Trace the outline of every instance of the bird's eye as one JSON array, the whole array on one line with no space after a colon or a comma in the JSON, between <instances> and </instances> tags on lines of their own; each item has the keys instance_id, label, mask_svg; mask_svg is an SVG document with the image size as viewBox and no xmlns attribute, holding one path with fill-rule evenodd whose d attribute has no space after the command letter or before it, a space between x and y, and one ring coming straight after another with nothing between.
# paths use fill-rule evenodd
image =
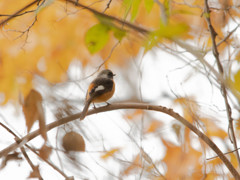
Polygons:
<instances>
[{"instance_id":1,"label":"bird's eye","mask_svg":"<svg viewBox=\"0 0 240 180\"><path fill-rule=\"evenodd\" d=\"M113 77L113 73L111 72L109 72L108 75L109 77Z\"/></svg>"}]
</instances>

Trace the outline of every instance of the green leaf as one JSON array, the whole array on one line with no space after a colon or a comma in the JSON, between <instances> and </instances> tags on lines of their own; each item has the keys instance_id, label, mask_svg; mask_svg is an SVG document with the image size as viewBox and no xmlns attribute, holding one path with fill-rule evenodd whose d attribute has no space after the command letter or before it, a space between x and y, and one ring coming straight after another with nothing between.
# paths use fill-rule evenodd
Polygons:
<instances>
[{"instance_id":1,"label":"green leaf","mask_svg":"<svg viewBox=\"0 0 240 180\"><path fill-rule=\"evenodd\" d=\"M112 27L112 30L114 34L114 37L120 41L122 40L125 35L126 37L126 31L123 30L116 27Z\"/></svg>"},{"instance_id":2,"label":"green leaf","mask_svg":"<svg viewBox=\"0 0 240 180\"><path fill-rule=\"evenodd\" d=\"M97 19L98 19L100 23L108 26L113 26L113 24L112 20L108 18L101 15L95 15Z\"/></svg>"},{"instance_id":3,"label":"green leaf","mask_svg":"<svg viewBox=\"0 0 240 180\"><path fill-rule=\"evenodd\" d=\"M176 24L169 24L165 25L164 23L160 23L160 28L158 30L154 31L149 34L147 42L145 44L145 51L147 51L149 50L155 46L164 38L168 39L172 39L182 35L187 32L189 28L186 24L182 23Z\"/></svg>"},{"instance_id":4,"label":"green leaf","mask_svg":"<svg viewBox=\"0 0 240 180\"><path fill-rule=\"evenodd\" d=\"M187 32L189 28L186 24L182 23L176 24L170 24L164 25L166 24L162 23L161 22L160 27L156 32L156 35L157 33L158 37L162 37L170 39L177 37Z\"/></svg>"},{"instance_id":5,"label":"green leaf","mask_svg":"<svg viewBox=\"0 0 240 180\"><path fill-rule=\"evenodd\" d=\"M133 0L132 7L131 17L131 21L134 21L135 20L139 10L139 7L141 0Z\"/></svg>"},{"instance_id":6,"label":"green leaf","mask_svg":"<svg viewBox=\"0 0 240 180\"><path fill-rule=\"evenodd\" d=\"M169 0L164 0L163 4L164 6L165 12L167 17L169 17L170 13L170 4Z\"/></svg>"},{"instance_id":7,"label":"green leaf","mask_svg":"<svg viewBox=\"0 0 240 180\"><path fill-rule=\"evenodd\" d=\"M124 19L125 19L130 11L132 6L133 0L123 0L122 7L123 8L125 12L124 13Z\"/></svg>"},{"instance_id":8,"label":"green leaf","mask_svg":"<svg viewBox=\"0 0 240 180\"><path fill-rule=\"evenodd\" d=\"M147 12L150 13L154 4L154 0L144 0L144 4Z\"/></svg>"},{"instance_id":9,"label":"green leaf","mask_svg":"<svg viewBox=\"0 0 240 180\"><path fill-rule=\"evenodd\" d=\"M109 39L109 30L110 30L109 26L100 23L95 25L88 30L85 37L85 43L90 53L93 54L99 51L105 46Z\"/></svg>"},{"instance_id":10,"label":"green leaf","mask_svg":"<svg viewBox=\"0 0 240 180\"><path fill-rule=\"evenodd\" d=\"M156 43L159 43L159 38L157 34L155 33L157 32L151 32L148 36L148 38L145 44L145 52L146 52L151 49L158 44Z\"/></svg>"}]
</instances>

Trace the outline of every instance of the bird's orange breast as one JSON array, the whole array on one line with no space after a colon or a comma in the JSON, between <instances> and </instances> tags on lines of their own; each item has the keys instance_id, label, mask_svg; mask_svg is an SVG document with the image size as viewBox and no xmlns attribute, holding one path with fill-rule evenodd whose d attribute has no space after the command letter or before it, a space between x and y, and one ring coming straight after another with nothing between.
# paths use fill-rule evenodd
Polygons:
<instances>
[{"instance_id":1,"label":"bird's orange breast","mask_svg":"<svg viewBox=\"0 0 240 180\"><path fill-rule=\"evenodd\" d=\"M98 102L96 103L105 102L112 97L115 91L115 85L113 82L113 85L112 90L105 93L93 99L92 102Z\"/></svg>"},{"instance_id":2,"label":"bird's orange breast","mask_svg":"<svg viewBox=\"0 0 240 180\"><path fill-rule=\"evenodd\" d=\"M113 83L113 87L112 87L111 91L108 91L104 93L101 95L97 96L93 98L92 102L101 103L101 102L105 102L112 97L115 91L115 83ZM89 93L90 91L93 87L93 85L90 85L88 90L87 97L86 99L88 100L90 95Z\"/></svg>"}]
</instances>

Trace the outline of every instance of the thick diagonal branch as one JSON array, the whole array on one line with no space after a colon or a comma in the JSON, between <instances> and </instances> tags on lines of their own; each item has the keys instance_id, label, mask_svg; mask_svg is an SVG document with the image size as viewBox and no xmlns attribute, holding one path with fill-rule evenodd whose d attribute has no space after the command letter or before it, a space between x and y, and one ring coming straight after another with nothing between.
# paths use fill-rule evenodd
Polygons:
<instances>
[{"instance_id":1,"label":"thick diagonal branch","mask_svg":"<svg viewBox=\"0 0 240 180\"><path fill-rule=\"evenodd\" d=\"M193 125L177 113L175 112L171 109L161 106L157 106L141 103L130 103L126 104L123 103L119 104L113 104L98 108L91 110L89 110L87 115L89 115L103 112L121 109L139 109L156 111L164 113L174 118L180 122L194 133L210 147L218 156L226 166L235 178L236 179L240 179L240 175L230 162L225 156L222 152L211 139L199 130ZM22 146L29 141L36 137L40 135L40 132L41 131L37 130L33 132L28 134L18 141L18 143L14 143L9 146L1 151L0 152L0 157L2 157ZM54 122L53 122L46 126L47 130L48 131L54 128L67 123L74 120L79 119L81 113L79 113L60 119Z\"/></svg>"}]
</instances>

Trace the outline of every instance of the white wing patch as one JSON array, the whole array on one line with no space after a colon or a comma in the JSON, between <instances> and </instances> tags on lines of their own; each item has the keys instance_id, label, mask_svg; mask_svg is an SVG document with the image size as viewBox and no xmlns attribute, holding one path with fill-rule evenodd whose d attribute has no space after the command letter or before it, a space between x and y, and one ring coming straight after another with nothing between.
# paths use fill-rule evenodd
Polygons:
<instances>
[{"instance_id":1,"label":"white wing patch","mask_svg":"<svg viewBox=\"0 0 240 180\"><path fill-rule=\"evenodd\" d=\"M102 90L104 90L106 88L102 85L100 85L96 87L95 92Z\"/></svg>"}]
</instances>

